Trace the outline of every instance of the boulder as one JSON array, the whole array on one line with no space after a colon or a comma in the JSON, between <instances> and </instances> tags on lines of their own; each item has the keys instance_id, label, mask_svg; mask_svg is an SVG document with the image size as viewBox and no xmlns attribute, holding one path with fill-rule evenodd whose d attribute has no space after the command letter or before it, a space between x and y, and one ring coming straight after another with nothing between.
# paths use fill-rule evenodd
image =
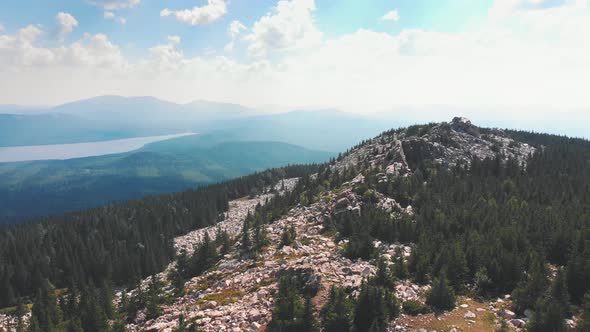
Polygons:
<instances>
[{"instance_id":1,"label":"boulder","mask_svg":"<svg viewBox=\"0 0 590 332\"><path fill-rule=\"evenodd\" d=\"M476 318L476 314L470 311L468 311L468 312L464 314L464 318L469 319L474 319Z\"/></svg>"},{"instance_id":2,"label":"boulder","mask_svg":"<svg viewBox=\"0 0 590 332\"><path fill-rule=\"evenodd\" d=\"M523 320L521 319L512 319L511 321L510 319L510 324L514 326L516 328L523 328L526 324L527 323Z\"/></svg>"}]
</instances>

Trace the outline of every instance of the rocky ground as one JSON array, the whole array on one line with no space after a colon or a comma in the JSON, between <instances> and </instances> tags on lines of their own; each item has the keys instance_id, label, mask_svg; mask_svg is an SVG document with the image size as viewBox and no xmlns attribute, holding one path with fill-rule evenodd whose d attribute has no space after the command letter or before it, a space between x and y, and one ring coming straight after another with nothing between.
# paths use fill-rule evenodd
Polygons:
<instances>
[{"instance_id":1,"label":"rocky ground","mask_svg":"<svg viewBox=\"0 0 590 332\"><path fill-rule=\"evenodd\" d=\"M449 123L434 124L425 132L406 130L390 133L385 133L370 140L365 144L353 150L332 168L339 170L364 163L373 166L380 166L384 168L387 174L400 175L405 175L411 172L410 160L412 155L418 155L423 159L427 159L442 164L450 166L460 163L469 163L474 156L479 159L494 158L498 152L506 158L513 158L524 164L527 157L536 151L535 147L516 141L508 136L505 132L499 129L483 130L474 125L466 118L456 117Z\"/></svg>"},{"instance_id":2,"label":"rocky ground","mask_svg":"<svg viewBox=\"0 0 590 332\"><path fill-rule=\"evenodd\" d=\"M17 331L17 327L18 323L17 317L14 315L4 314L0 314L0 331L15 332ZM27 325L31 315L30 311L24 315L22 319L25 326Z\"/></svg>"},{"instance_id":3,"label":"rocky ground","mask_svg":"<svg viewBox=\"0 0 590 332\"><path fill-rule=\"evenodd\" d=\"M341 254L346 241L337 242L333 236L322 231L324 219L344 211L361 213L362 199L352 190L355 185L366 181L361 173L338 190L326 192L319 201L309 206L296 206L280 219L265 227L270 243L256 260L239 258L239 240L218 264L202 275L187 281L184 295L163 307L163 315L148 321L142 311L128 327L130 331L173 331L181 314L188 320L197 322L204 331L263 331L271 318L274 296L277 290L277 274L285 270L304 271L308 281L320 289L313 302L318 309L325 303L331 285L358 289L363 280L375 272L374 262L360 260L352 261ZM379 166L383 171L383 181L387 181L388 175L403 176L411 174L411 157L417 154L446 165L468 162L473 158L494 158L497 152L523 162L527 156L535 151L533 147L513 141L500 130L489 130L483 133L465 118L455 118L452 122L433 125L424 132L401 131L386 133L353 150L332 166L335 171L355 166ZM390 331L493 331L500 319L506 319L515 330L524 327L525 320L517 318L509 309L509 299L500 299L488 304L480 303L468 298L461 298L457 309L447 314L436 316L432 314L413 317L403 315L391 323ZM175 250L192 253L207 233L210 239L214 239L218 228L225 231L233 238L238 238L245 218L259 204L263 205L275 195L291 190L297 183L297 179L285 179L259 196L231 201L223 221L213 226L191 232L175 239ZM424 301L424 296L429 287L417 285L408 280L396 281L395 289L398 299ZM414 213L411 206L402 206L392 198L376 193L378 201L377 206L390 213L407 215L413 217ZM405 258L410 256L412 245L408 244L374 242L382 256L391 258L399 251ZM296 228L297 239L292 246L280 247L281 237L284 230L292 225ZM165 271L153 277L166 281L167 272L173 267L173 262ZM7 317L0 315L0 326L8 326L1 321ZM142 282L147 285L149 278Z\"/></svg>"},{"instance_id":4,"label":"rocky ground","mask_svg":"<svg viewBox=\"0 0 590 332\"><path fill-rule=\"evenodd\" d=\"M362 199L352 191L354 185L366 181L361 174L338 190L326 193L320 201L309 206L298 206L266 229L270 243L257 260L242 260L239 255L239 241L217 265L204 274L189 281L185 284L186 293L173 304L164 306L164 315L147 322L140 314L134 324L128 325L131 331L145 330L170 331L175 327L181 314L188 320L194 320L206 331L262 331L271 318L274 294L277 290L277 272L285 270L305 271L320 289L313 303L319 308L326 301L329 288L333 285L354 289L359 287L363 280L375 272L374 262L349 260L342 255L343 241L337 243L333 237L322 232L323 222L326 217L346 211L361 213ZM412 173L407 156L417 152L437 162L449 165L470 161L472 157L493 159L498 151L506 157L524 161L527 156L535 151L533 147L513 141L500 130L491 130L483 134L465 118L455 118L452 122L434 125L424 133L410 133L406 131L381 135L347 154L331 167L338 170L354 166L368 165L380 167L385 170L383 179L387 182L387 175L404 176ZM391 324L391 331L434 330L485 330L484 325L492 330L502 316L516 328L524 327L524 321L516 319L510 311L497 309L496 303L487 306L464 298L462 305L454 311L441 316L401 317ZM224 221L217 225L232 236L237 236L248 213L258 204L264 204L274 193L267 193L256 197L232 201ZM396 282L396 295L401 301L410 300L424 301L424 293L430 287L416 285L407 280ZM177 250L185 249L190 253L206 232L212 240L216 233L216 226L194 231L175 240ZM413 215L412 206L403 207L391 198L378 194L377 206L391 213ZM375 247L387 258L394 255L398 246L405 257L410 255L411 245L375 243ZM295 226L298 236L294 246L279 247L282 232L290 225ZM290 179L276 186L287 191L295 185L296 180ZM159 274L159 278L165 279L165 274Z\"/></svg>"}]
</instances>

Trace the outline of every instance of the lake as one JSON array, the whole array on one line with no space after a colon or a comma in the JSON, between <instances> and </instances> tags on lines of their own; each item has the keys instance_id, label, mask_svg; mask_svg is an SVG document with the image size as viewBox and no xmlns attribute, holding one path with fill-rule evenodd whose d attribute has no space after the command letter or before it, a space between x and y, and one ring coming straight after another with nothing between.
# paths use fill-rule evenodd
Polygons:
<instances>
[{"instance_id":1,"label":"lake","mask_svg":"<svg viewBox=\"0 0 590 332\"><path fill-rule=\"evenodd\" d=\"M61 160L97 156L112 154L123 153L139 149L147 144L151 143L184 136L195 135L195 133L180 133L177 134L157 136L141 137L103 141L68 144L42 145L9 147L0 147L0 162L12 162L42 160Z\"/></svg>"}]
</instances>

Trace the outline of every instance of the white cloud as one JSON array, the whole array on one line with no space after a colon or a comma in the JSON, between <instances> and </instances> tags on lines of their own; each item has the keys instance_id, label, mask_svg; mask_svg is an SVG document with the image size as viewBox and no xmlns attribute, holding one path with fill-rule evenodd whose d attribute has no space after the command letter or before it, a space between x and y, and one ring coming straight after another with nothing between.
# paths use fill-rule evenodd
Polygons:
<instances>
[{"instance_id":1,"label":"white cloud","mask_svg":"<svg viewBox=\"0 0 590 332\"><path fill-rule=\"evenodd\" d=\"M77 27L79 23L78 22L71 14L62 12L60 12L56 15L56 19L58 23L58 34L60 38L64 38L67 34L71 33L75 27Z\"/></svg>"},{"instance_id":2,"label":"white cloud","mask_svg":"<svg viewBox=\"0 0 590 332\"><path fill-rule=\"evenodd\" d=\"M127 8L131 8L136 6L139 5L141 0L87 0L88 3L99 6L103 7L106 10L115 10Z\"/></svg>"},{"instance_id":3,"label":"white cloud","mask_svg":"<svg viewBox=\"0 0 590 332\"><path fill-rule=\"evenodd\" d=\"M89 35L76 43L55 48L44 48L40 28L29 26L12 35L0 34L0 102L26 103L34 90L37 102L49 104L101 94L150 95L182 102L197 99L221 100L249 105L274 104L291 106L318 105L361 111L389 109L394 105L456 105L476 110L509 106L539 105L564 109L590 107L586 90L590 83L590 13L584 3L577 1L544 9L514 10L499 20L493 13L466 32L443 32L405 29L398 33L382 33L364 29L334 38L323 38L313 21L313 1L280 1L276 8L258 20L246 35L243 28L228 30L228 37L247 35L243 40L253 53L274 54L267 58L250 58L241 62L228 56L209 54L190 56L183 53L180 38L172 36L160 45L156 45L140 60L132 61L125 58L117 45L112 44L104 35Z\"/></svg>"},{"instance_id":4,"label":"white cloud","mask_svg":"<svg viewBox=\"0 0 590 332\"><path fill-rule=\"evenodd\" d=\"M108 20L115 20L121 24L123 25L127 23L127 21L124 17L118 16L113 12L111 11L105 11L103 15L104 18Z\"/></svg>"},{"instance_id":5,"label":"white cloud","mask_svg":"<svg viewBox=\"0 0 590 332\"><path fill-rule=\"evenodd\" d=\"M163 17L173 16L180 22L191 25L202 25L211 23L217 20L226 14L227 9L225 0L207 0L207 4L200 7L197 6L190 9L175 11L166 8L160 12L160 16Z\"/></svg>"},{"instance_id":6,"label":"white cloud","mask_svg":"<svg viewBox=\"0 0 590 332\"><path fill-rule=\"evenodd\" d=\"M397 10L392 10L388 12L380 19L387 21L398 21L400 18L399 14Z\"/></svg>"},{"instance_id":7,"label":"white cloud","mask_svg":"<svg viewBox=\"0 0 590 332\"><path fill-rule=\"evenodd\" d=\"M322 34L315 25L314 20L312 15L316 8L314 0L280 0L272 12L267 14L254 23L250 34L244 38L249 44L248 49L250 54L257 57L262 57L267 55L270 51L277 50L289 50L305 48L319 45L322 38Z\"/></svg>"},{"instance_id":8,"label":"white cloud","mask_svg":"<svg viewBox=\"0 0 590 332\"><path fill-rule=\"evenodd\" d=\"M4 25L1 23L0 24L0 33L4 31L5 29Z\"/></svg>"},{"instance_id":9,"label":"white cloud","mask_svg":"<svg viewBox=\"0 0 590 332\"><path fill-rule=\"evenodd\" d=\"M81 39L71 44L52 48L37 46L37 40L43 33L38 27L30 25L21 29L14 35L0 35L0 71L15 72L26 72L33 67L37 70L52 68L74 68L87 67L96 69L105 68L122 68L126 62L118 47L111 43L104 34L91 35L87 34Z\"/></svg>"},{"instance_id":10,"label":"white cloud","mask_svg":"<svg viewBox=\"0 0 590 332\"><path fill-rule=\"evenodd\" d=\"M233 50L237 37L239 36L242 31L248 29L239 21L235 20L233 21L232 21L228 27L228 31L227 31L229 38L230 36L230 41L224 48L225 51L229 52Z\"/></svg>"},{"instance_id":11,"label":"white cloud","mask_svg":"<svg viewBox=\"0 0 590 332\"><path fill-rule=\"evenodd\" d=\"M495 0L490 10L490 15L495 18L503 18L509 16L515 12L519 12L535 10L544 10L584 3L587 0Z\"/></svg>"}]
</instances>

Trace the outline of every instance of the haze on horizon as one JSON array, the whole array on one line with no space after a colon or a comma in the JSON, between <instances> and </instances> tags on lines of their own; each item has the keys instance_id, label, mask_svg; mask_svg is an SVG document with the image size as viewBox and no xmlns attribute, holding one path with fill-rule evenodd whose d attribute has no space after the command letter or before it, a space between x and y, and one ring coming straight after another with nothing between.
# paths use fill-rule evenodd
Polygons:
<instances>
[{"instance_id":1,"label":"haze on horizon","mask_svg":"<svg viewBox=\"0 0 590 332\"><path fill-rule=\"evenodd\" d=\"M587 87L590 82L590 0L493 0L479 1L455 0L410 2L401 0L346 1L308 0L263 0L252 6L247 1L197 0L182 3L159 1L123 0L60 0L54 1L24 0L0 4L0 104L37 105L54 105L102 95L149 96L180 103L196 100L208 100L241 104L264 112L303 109L335 108L350 112L404 117L418 122L447 120L454 114L466 115L481 123L500 126L534 124L531 129L588 137L581 124L590 121Z\"/></svg>"}]
</instances>

